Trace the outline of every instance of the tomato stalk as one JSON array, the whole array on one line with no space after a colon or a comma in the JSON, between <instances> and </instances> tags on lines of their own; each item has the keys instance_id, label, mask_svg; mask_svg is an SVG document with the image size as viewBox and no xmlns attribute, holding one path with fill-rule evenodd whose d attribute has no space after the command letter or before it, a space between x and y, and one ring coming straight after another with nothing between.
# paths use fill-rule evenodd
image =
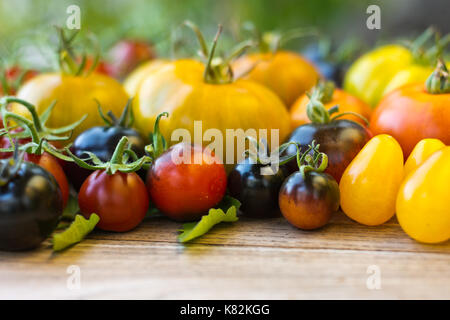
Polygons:
<instances>
[{"instance_id":1,"label":"tomato stalk","mask_svg":"<svg viewBox=\"0 0 450 320\"><path fill-rule=\"evenodd\" d=\"M339 111L339 106L337 105L327 110L324 105L332 100L333 95L335 87L333 81L327 81L325 82L320 82L317 86L313 88L312 92L307 94L310 100L309 101L306 110L307 115L309 119L312 123L321 124L326 124L346 115L353 115L361 119L368 125L369 123L367 119L361 115L355 112L350 111L341 113L333 117L331 115Z\"/></svg>"},{"instance_id":2,"label":"tomato stalk","mask_svg":"<svg viewBox=\"0 0 450 320\"><path fill-rule=\"evenodd\" d=\"M441 94L450 93L450 89L449 72L443 60L439 58L438 63L436 68L426 81L426 89L428 93L433 94Z\"/></svg>"},{"instance_id":3,"label":"tomato stalk","mask_svg":"<svg viewBox=\"0 0 450 320\"><path fill-rule=\"evenodd\" d=\"M84 152L90 157L86 159L77 158L66 146L65 150L67 153L73 160L76 164L85 169L92 170L105 170L107 174L112 175L119 171L119 172L126 173L136 172L143 167L147 169L152 161L152 157L146 156L139 158L131 148L128 138L124 135L118 143L110 161L106 162L102 162L93 152ZM93 165L89 163L85 161L92 161ZM131 158L133 162L127 162Z\"/></svg>"},{"instance_id":4,"label":"tomato stalk","mask_svg":"<svg viewBox=\"0 0 450 320\"><path fill-rule=\"evenodd\" d=\"M223 29L222 25L218 25L218 30L213 40L211 49L208 49L207 45L202 33L196 25L189 21L185 21L184 24L193 30L197 38L200 45L199 55L205 62L205 69L203 78L206 83L217 84L225 84L233 82L233 72L231 66L231 61L240 55L253 45L253 41L245 41L239 44L232 50L231 54L224 58L220 57L215 57L215 53L218 41Z\"/></svg>"},{"instance_id":5,"label":"tomato stalk","mask_svg":"<svg viewBox=\"0 0 450 320\"><path fill-rule=\"evenodd\" d=\"M72 161L72 159L64 155L49 143L49 141L64 141L70 139L73 130L86 119L87 115L75 122L66 126L57 128L49 128L45 125L50 116L52 111L57 102L54 102L39 116L34 105L17 97L7 96L0 99L0 105L4 128L1 133L3 135L8 135L12 147L4 149L0 149L0 152L13 152L16 146L12 143L13 139L23 139L30 138L31 142L23 145L18 148L32 154L41 155L44 151L49 153L60 159L68 161ZM6 106L11 103L18 103L25 107L31 114L31 120L7 110ZM9 127L10 119L24 129L24 131L14 132L11 131L18 126ZM68 132L68 135L62 135Z\"/></svg>"},{"instance_id":6,"label":"tomato stalk","mask_svg":"<svg viewBox=\"0 0 450 320\"><path fill-rule=\"evenodd\" d=\"M99 114L102 119L108 127L118 127L129 128L133 125L134 119L134 115L131 106L133 98L130 98L127 103L120 117L118 118L114 115L112 111L108 111L106 115L103 112L100 102L96 100L97 105Z\"/></svg>"},{"instance_id":7,"label":"tomato stalk","mask_svg":"<svg viewBox=\"0 0 450 320\"><path fill-rule=\"evenodd\" d=\"M310 146L309 144L308 147L302 155L300 149L297 143L297 164L301 174L305 179L305 174L310 171L320 172L318 173L324 172L328 165L328 156L324 153L319 151L320 145L313 141Z\"/></svg>"}]
</instances>

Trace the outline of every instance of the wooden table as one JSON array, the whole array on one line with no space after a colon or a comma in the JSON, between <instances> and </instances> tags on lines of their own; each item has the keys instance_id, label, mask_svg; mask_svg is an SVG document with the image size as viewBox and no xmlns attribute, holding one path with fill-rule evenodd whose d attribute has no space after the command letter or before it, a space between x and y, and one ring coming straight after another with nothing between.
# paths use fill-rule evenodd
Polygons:
<instances>
[{"instance_id":1,"label":"wooden table","mask_svg":"<svg viewBox=\"0 0 450 320\"><path fill-rule=\"evenodd\" d=\"M450 299L450 242L439 245L424 245L411 240L401 229L394 219L382 226L370 228L352 222L342 214L337 214L328 226L316 232L304 232L291 227L284 219L252 220L241 218L237 223L217 225L210 233L188 245L184 246L176 242L177 230L181 225L162 218L150 218L132 232L117 234L96 231L85 241L59 254L53 254L46 244L36 251L16 253L0 252L0 298L73 298L77 299L116 298L179 299L309 299L335 298L339 299L424 298ZM73 282L75 275L67 272L79 269L80 282ZM377 278L381 287L377 289Z\"/></svg>"}]
</instances>

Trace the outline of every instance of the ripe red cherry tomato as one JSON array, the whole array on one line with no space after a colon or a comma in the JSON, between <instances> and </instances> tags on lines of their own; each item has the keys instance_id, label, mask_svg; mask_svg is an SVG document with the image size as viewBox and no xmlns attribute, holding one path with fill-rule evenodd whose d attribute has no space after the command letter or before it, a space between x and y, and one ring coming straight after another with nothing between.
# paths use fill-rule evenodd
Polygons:
<instances>
[{"instance_id":1,"label":"ripe red cherry tomato","mask_svg":"<svg viewBox=\"0 0 450 320\"><path fill-rule=\"evenodd\" d=\"M199 218L209 209L216 205L224 196L226 190L227 178L224 166L216 156L201 146L184 143L179 143L170 148L158 157L150 169L147 178L147 187L152 201L158 209L171 218L175 220L184 221L194 220ZM189 161L177 161L173 159L189 159ZM197 164L193 161L197 158L202 159Z\"/></svg>"},{"instance_id":2,"label":"ripe red cherry tomato","mask_svg":"<svg viewBox=\"0 0 450 320\"><path fill-rule=\"evenodd\" d=\"M141 178L135 173L123 173L118 171L113 174L109 174L104 170L99 170L93 172L85 181L81 187L78 197L78 201L81 213L87 218L94 212L101 218L96 227L106 231L124 232L135 228L144 218L149 206L149 199L145 185Z\"/></svg>"}]
</instances>

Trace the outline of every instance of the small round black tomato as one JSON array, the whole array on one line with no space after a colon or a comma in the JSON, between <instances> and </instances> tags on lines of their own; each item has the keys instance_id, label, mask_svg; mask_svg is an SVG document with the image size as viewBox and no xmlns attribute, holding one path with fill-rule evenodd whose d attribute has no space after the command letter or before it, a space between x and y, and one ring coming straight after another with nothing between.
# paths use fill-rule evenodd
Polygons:
<instances>
[{"instance_id":1,"label":"small round black tomato","mask_svg":"<svg viewBox=\"0 0 450 320\"><path fill-rule=\"evenodd\" d=\"M23 162L19 165L13 164L10 159L0 160L1 175L0 182L0 250L14 251L31 249L36 247L49 236L56 226L59 218L63 210L63 202L61 192L56 181L52 175L41 167L33 163L27 162Z\"/></svg>"},{"instance_id":2,"label":"small round black tomato","mask_svg":"<svg viewBox=\"0 0 450 320\"><path fill-rule=\"evenodd\" d=\"M348 120L334 120L327 123L310 123L302 125L296 128L288 139L289 142L295 142L300 144L301 152L305 152L309 145L313 141L320 145L320 150L328 156L328 166L325 172L333 176L339 182L342 175L346 168L363 147L371 139L371 133L363 126L355 122ZM289 171L292 172L299 170L295 159L288 163ZM296 147L292 144L287 150L287 154L293 154L297 152Z\"/></svg>"},{"instance_id":3,"label":"small round black tomato","mask_svg":"<svg viewBox=\"0 0 450 320\"><path fill-rule=\"evenodd\" d=\"M286 170L283 166L279 167L278 171L274 172L270 166L252 162L248 157L237 165L230 173L228 177L228 186L230 194L241 202L240 210L247 216L257 218L267 218L280 216L278 204L278 193L283 182L287 175Z\"/></svg>"},{"instance_id":4,"label":"small round black tomato","mask_svg":"<svg viewBox=\"0 0 450 320\"><path fill-rule=\"evenodd\" d=\"M306 230L310 230L319 228L325 225L330 219L333 213L339 209L340 199L339 187L335 179L326 173L311 171L305 172L304 176L299 170L288 177L283 184L279 193L279 207L284 217L293 225L298 228Z\"/></svg>"},{"instance_id":5,"label":"small round black tomato","mask_svg":"<svg viewBox=\"0 0 450 320\"><path fill-rule=\"evenodd\" d=\"M75 140L70 149L75 156L83 158L87 155L82 153L85 151L93 152L101 161L106 162L110 160L118 143L123 136L127 137L132 146L132 150L136 153L139 158L145 154L145 148L147 141L143 136L134 129L117 126L100 126L96 127L93 127L81 133ZM84 169L73 163L68 162L66 166L67 175L74 187L78 190L86 179L92 172L86 169ZM145 178L145 171L140 172L141 170L137 173Z\"/></svg>"}]
</instances>

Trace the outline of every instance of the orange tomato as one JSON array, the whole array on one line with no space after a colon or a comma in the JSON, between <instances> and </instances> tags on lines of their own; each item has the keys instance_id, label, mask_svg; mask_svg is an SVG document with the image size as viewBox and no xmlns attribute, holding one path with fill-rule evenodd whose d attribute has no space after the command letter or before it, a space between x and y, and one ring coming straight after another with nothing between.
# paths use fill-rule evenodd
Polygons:
<instances>
[{"instance_id":1,"label":"orange tomato","mask_svg":"<svg viewBox=\"0 0 450 320\"><path fill-rule=\"evenodd\" d=\"M331 101L324 104L327 110L336 105L339 105L339 112L338 112L332 116L347 112L354 112L359 114L368 120L370 119L371 113L371 107L359 99L340 89L336 88L335 87ZM311 122L308 117L306 111L307 104L310 100L306 94L304 94L297 99L290 109L291 125L293 129L303 124ZM341 119L346 119L354 121L366 126L366 123L360 118L353 115L346 115L341 117Z\"/></svg>"},{"instance_id":2,"label":"orange tomato","mask_svg":"<svg viewBox=\"0 0 450 320\"><path fill-rule=\"evenodd\" d=\"M408 156L419 141L426 138L434 138L439 139L448 146L450 142L450 93L433 94L428 92L424 84L407 85L395 90L386 96L380 103L372 115L370 125L371 131L375 134L385 133L393 136L401 145L405 155Z\"/></svg>"},{"instance_id":3,"label":"orange tomato","mask_svg":"<svg viewBox=\"0 0 450 320\"><path fill-rule=\"evenodd\" d=\"M315 85L319 78L319 73L314 66L299 54L293 52L280 50L275 53L255 53L244 56L236 60L233 64L233 70L236 77L243 77L260 83L273 90L283 101L288 108L301 95ZM250 70L249 74L245 74Z\"/></svg>"}]
</instances>

